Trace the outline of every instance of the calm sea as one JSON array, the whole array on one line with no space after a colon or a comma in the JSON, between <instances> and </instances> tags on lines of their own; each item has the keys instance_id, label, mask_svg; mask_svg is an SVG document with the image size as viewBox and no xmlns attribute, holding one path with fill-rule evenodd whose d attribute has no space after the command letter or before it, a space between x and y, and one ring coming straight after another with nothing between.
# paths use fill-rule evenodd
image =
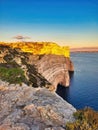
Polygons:
<instances>
[{"instance_id":1,"label":"calm sea","mask_svg":"<svg viewBox=\"0 0 98 130\"><path fill-rule=\"evenodd\" d=\"M72 60L74 64L75 70L74 74L71 79L71 84L69 88L65 88L61 86L58 87L57 93L70 103L75 107L78 109L84 108L84 107L88 106L96 110L98 110L98 53L72 53L71 56L71 60Z\"/></svg>"}]
</instances>

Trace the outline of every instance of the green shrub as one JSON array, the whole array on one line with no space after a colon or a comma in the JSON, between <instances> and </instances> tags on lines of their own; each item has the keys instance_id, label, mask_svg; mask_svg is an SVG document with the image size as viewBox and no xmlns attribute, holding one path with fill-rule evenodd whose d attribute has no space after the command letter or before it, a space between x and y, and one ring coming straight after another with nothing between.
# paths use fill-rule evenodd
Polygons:
<instances>
[{"instance_id":1,"label":"green shrub","mask_svg":"<svg viewBox=\"0 0 98 130\"><path fill-rule=\"evenodd\" d=\"M26 81L26 79L24 75L24 71L20 68L12 68L0 67L0 77L1 79L10 83L18 84L16 83L20 84L21 84L21 83Z\"/></svg>"},{"instance_id":2,"label":"green shrub","mask_svg":"<svg viewBox=\"0 0 98 130\"><path fill-rule=\"evenodd\" d=\"M98 130L98 112L95 111L90 108L85 108L82 110L78 110L75 114L74 112L74 116L76 120L76 121L72 123L67 123L66 128L66 130Z\"/></svg>"}]
</instances>

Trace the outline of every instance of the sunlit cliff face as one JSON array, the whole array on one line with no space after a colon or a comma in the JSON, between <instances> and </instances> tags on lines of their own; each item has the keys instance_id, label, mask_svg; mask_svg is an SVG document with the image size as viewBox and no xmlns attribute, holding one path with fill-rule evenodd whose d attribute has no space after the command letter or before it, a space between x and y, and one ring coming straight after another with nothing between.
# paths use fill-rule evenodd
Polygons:
<instances>
[{"instance_id":1,"label":"sunlit cliff face","mask_svg":"<svg viewBox=\"0 0 98 130\"><path fill-rule=\"evenodd\" d=\"M32 53L36 55L45 54L49 54L62 55L66 57L69 57L70 56L69 47L65 47L65 46L62 47L54 43L46 42L19 42L17 43L7 43L9 44L5 43L0 43L1 44L7 45L13 48L20 48L23 52L27 52Z\"/></svg>"}]
</instances>

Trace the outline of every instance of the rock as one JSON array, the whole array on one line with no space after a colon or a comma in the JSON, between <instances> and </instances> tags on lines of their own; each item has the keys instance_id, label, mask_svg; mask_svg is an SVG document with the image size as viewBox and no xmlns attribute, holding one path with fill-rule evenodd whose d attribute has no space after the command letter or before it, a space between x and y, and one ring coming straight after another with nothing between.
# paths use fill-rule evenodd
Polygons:
<instances>
[{"instance_id":1,"label":"rock","mask_svg":"<svg viewBox=\"0 0 98 130\"><path fill-rule=\"evenodd\" d=\"M55 44L48 45L46 42L44 46L44 44L38 44L35 48L32 48L34 52L34 54L37 54L37 55L34 55L30 53L23 52L19 49L7 46L8 45L1 45L0 48L0 65L1 69L3 67L9 70L10 69L15 68L19 68L23 70L23 76L25 76L24 80L22 81L20 85L18 84L12 84L13 82L10 84L6 82L0 81L0 130L64 130L65 128L66 123L70 121L70 122L74 121L73 114L76 110L74 107L65 101L54 92L52 91L55 91L58 84L62 84L64 86L69 86L70 82L70 80L69 71L73 71L74 69L73 65L69 58L65 57L66 53L69 56L69 49L67 48L59 48L58 44L56 46L57 50L55 50ZM22 46L26 52L31 51L30 46L28 49L28 44L20 44L25 46L24 47ZM39 46L40 54L43 54L43 55L38 55L39 50L35 49ZM0 79L7 81L6 78L2 77L2 73ZM41 48L43 47L47 46L49 50L50 51ZM61 53L61 49L65 50L66 49L66 52L65 51ZM12 80L10 76L10 74L8 78L8 79ZM54 55L54 51L55 53L60 55ZM52 47L52 52L50 55L51 49ZM33 47L35 46L31 44L30 44ZM44 52L47 53L44 55ZM17 78L21 78L23 77L19 77Z\"/></svg>"},{"instance_id":2,"label":"rock","mask_svg":"<svg viewBox=\"0 0 98 130\"><path fill-rule=\"evenodd\" d=\"M68 71L73 72L74 72L74 66L71 60L69 59L71 58L66 58L66 66L68 70Z\"/></svg>"},{"instance_id":3,"label":"rock","mask_svg":"<svg viewBox=\"0 0 98 130\"><path fill-rule=\"evenodd\" d=\"M66 130L61 127L48 127L50 128L45 128L45 130Z\"/></svg>"},{"instance_id":4,"label":"rock","mask_svg":"<svg viewBox=\"0 0 98 130\"><path fill-rule=\"evenodd\" d=\"M69 58L63 57L65 56L51 55L44 55L41 59L37 61L36 66L38 68L38 72L42 74L54 87L56 91L56 89L58 84L60 84L66 87L68 87L70 84L70 80L69 71L74 71L74 68L72 63Z\"/></svg>"},{"instance_id":5,"label":"rock","mask_svg":"<svg viewBox=\"0 0 98 130\"><path fill-rule=\"evenodd\" d=\"M22 123L17 123L12 125L8 124L4 124L0 126L0 130L30 130L30 128L26 125Z\"/></svg>"},{"instance_id":6,"label":"rock","mask_svg":"<svg viewBox=\"0 0 98 130\"><path fill-rule=\"evenodd\" d=\"M33 58L32 61L33 61L34 58L35 60L38 59L38 56L35 56L32 54L27 53L20 51L17 49L10 48L9 46L0 45L0 67L3 68L10 70L13 68L17 69L21 69L22 72L23 70L23 77L21 75L20 79L22 79L22 83L23 82L28 85L34 87L38 87L38 86L42 87L46 87L51 84L39 73L38 73L37 69L34 64L35 63L31 64L29 64L33 62L31 62L31 57ZM9 81L11 81L8 83L13 83L13 79L11 82L12 77L11 80L10 77L5 78L5 77L2 76L5 74L0 74L0 79L5 80L3 81L8 81L7 78L10 79ZM17 76L16 81L16 83L18 79L19 81L19 76L18 78ZM1 69L0 69L1 72L3 70ZM3 62L4 61L6 62ZM24 80L23 78L24 77ZM15 84L15 81L14 82Z\"/></svg>"},{"instance_id":7,"label":"rock","mask_svg":"<svg viewBox=\"0 0 98 130\"><path fill-rule=\"evenodd\" d=\"M8 46L0 45L0 53L1 51L0 58L1 56L0 64L1 68L3 65L3 67L10 68L17 67L22 69L24 73L25 80L23 80L23 82L30 86L36 87L40 86L41 87L45 87L49 89L49 90L56 91L58 83L66 87L69 87L70 83L70 73L68 72L72 72L74 71L74 67L72 62L70 61L69 54L70 53L68 48L60 47L57 45L56 44L42 43L35 44L31 43L22 43L20 44L11 44L11 47ZM37 53L37 55L33 55L33 54L27 52L31 50L35 54ZM17 47L21 47L19 48L26 52L23 52L16 48ZM32 50L28 47L32 46ZM39 48L39 51L35 49L37 48L35 47ZM59 48L56 51L55 47ZM14 50L13 48L14 45ZM4 62L5 60L5 64ZM66 56L68 57L65 57Z\"/></svg>"},{"instance_id":8,"label":"rock","mask_svg":"<svg viewBox=\"0 0 98 130\"><path fill-rule=\"evenodd\" d=\"M29 87L23 83L22 86L16 85L10 85L1 81L0 82L0 130L61 130L65 129L65 125L69 120L70 122L74 121L73 114L76 110L73 106L69 104L60 97L55 93L53 92L51 92L45 88L35 88Z\"/></svg>"}]
</instances>

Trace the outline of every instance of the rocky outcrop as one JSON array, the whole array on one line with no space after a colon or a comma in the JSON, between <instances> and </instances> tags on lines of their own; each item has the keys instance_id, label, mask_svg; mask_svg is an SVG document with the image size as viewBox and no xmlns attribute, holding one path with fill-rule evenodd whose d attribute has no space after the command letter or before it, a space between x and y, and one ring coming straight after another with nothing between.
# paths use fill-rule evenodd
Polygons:
<instances>
[{"instance_id":1,"label":"rocky outcrop","mask_svg":"<svg viewBox=\"0 0 98 130\"><path fill-rule=\"evenodd\" d=\"M62 55L66 57L70 57L70 53L69 48L68 46L59 46L58 44L51 42L23 42L9 43L4 43L0 42L0 45L6 45L11 47L12 48L20 48L23 52L27 52L32 53L35 55L46 55L44 54L48 55L46 54Z\"/></svg>"},{"instance_id":2,"label":"rocky outcrop","mask_svg":"<svg viewBox=\"0 0 98 130\"><path fill-rule=\"evenodd\" d=\"M65 126L68 121L70 121L70 122L74 120L73 116L73 112L77 111L76 110L73 106L69 104L60 97L55 93L51 92L48 90L44 88L36 88L28 87L27 85L23 84L21 86L12 84L10 85L1 81L0 82L0 130L65 130Z\"/></svg>"},{"instance_id":3,"label":"rocky outcrop","mask_svg":"<svg viewBox=\"0 0 98 130\"><path fill-rule=\"evenodd\" d=\"M25 80L21 81L28 85L34 87L38 87L38 86L42 87L46 87L46 88L51 85L40 73L38 73L37 69L34 64L36 62L33 62L34 61L39 60L38 59L37 57L39 56L36 56L33 55L33 54L23 52L19 49L13 49L8 46L2 45L0 47L0 56L1 58L0 63L0 67L4 68L8 70L10 69L10 70L14 68L16 69L20 69L23 70L24 74ZM0 74L0 79L8 81L8 80L3 77L2 79L2 74ZM31 57L31 55L33 59L32 60L32 62L31 61L29 57ZM34 56L35 58L35 60L34 60ZM22 77L19 78L22 79ZM19 74L18 76L20 76ZM12 83L11 81L10 83Z\"/></svg>"},{"instance_id":4,"label":"rocky outcrop","mask_svg":"<svg viewBox=\"0 0 98 130\"><path fill-rule=\"evenodd\" d=\"M6 45L1 45L0 48L0 58L1 56L0 66L4 66L4 64L7 68L9 66L10 68L17 67L21 68L24 72L25 78L26 78L25 82L27 85L31 85L34 87L40 86L41 87L45 87L50 89L53 91L55 91L57 87L58 84L60 84L66 87L68 87L70 84L70 73L68 72L73 72L74 70L74 68L72 62L71 62L69 57L65 57L64 55L56 55L52 54L38 55L32 55L34 54L24 52L19 49L15 48L15 47L19 46L19 44L15 44L14 49ZM52 44L49 45L47 44L37 44L37 47L40 45L39 47L40 51L42 47L47 45L49 52L52 46ZM22 48L28 48L27 44L24 43L23 45L24 47ZM53 53L60 53L61 50L57 51L53 51L55 52ZM54 50L56 45L54 44L53 43ZM29 44L32 45L32 49L34 50L33 46L35 45ZM58 46L57 46L58 48L60 47ZM46 48L47 52L48 52L48 51ZM52 86L50 85L51 83L52 85ZM22 46L21 43L20 45ZM65 55L65 52L64 53Z\"/></svg>"},{"instance_id":5,"label":"rocky outcrop","mask_svg":"<svg viewBox=\"0 0 98 130\"><path fill-rule=\"evenodd\" d=\"M59 46L53 44L50 45L45 44L45 46L41 43L39 47L40 53L43 53L42 54L46 51L47 55L33 55L36 53L38 54L38 50L36 48L39 44L35 46L31 44L30 45L28 49L28 45L24 43L20 45L24 45L24 50L30 51L30 49L31 45L32 45L32 49L31 50L35 51L34 54L30 53L24 52L18 48L16 48L10 47L6 45L0 45L0 78L4 81L9 81L9 83L7 83L0 81L0 130L65 130L65 126L68 121L72 122L74 120L73 115L73 114L76 110L73 106L69 104L60 97L54 92L52 91L56 90L56 88L58 84L62 84L64 86L69 86L70 82L69 71L73 71L74 70L73 65L69 58L65 56L65 52L62 52L62 56L58 55L54 55L54 50L56 54L61 52L62 48L59 48ZM42 49L43 45L45 47L47 45L48 50L45 51ZM50 53L52 47L54 47L52 51L52 54L47 54ZM14 76L14 71L18 72ZM20 81L18 85L17 83L18 79ZM55 50L56 46L57 50ZM21 44L16 44L19 45ZM68 53L69 55L69 50Z\"/></svg>"},{"instance_id":6,"label":"rocky outcrop","mask_svg":"<svg viewBox=\"0 0 98 130\"><path fill-rule=\"evenodd\" d=\"M60 84L66 87L68 87L70 84L70 80L69 71L73 72L74 71L74 67L72 63L69 58L63 57L65 56L51 55L45 55L43 56L42 57L42 58L38 60L36 64L38 69L38 72L42 74L52 85L53 83L54 88L55 86L55 91L56 89L58 84Z\"/></svg>"}]
</instances>

